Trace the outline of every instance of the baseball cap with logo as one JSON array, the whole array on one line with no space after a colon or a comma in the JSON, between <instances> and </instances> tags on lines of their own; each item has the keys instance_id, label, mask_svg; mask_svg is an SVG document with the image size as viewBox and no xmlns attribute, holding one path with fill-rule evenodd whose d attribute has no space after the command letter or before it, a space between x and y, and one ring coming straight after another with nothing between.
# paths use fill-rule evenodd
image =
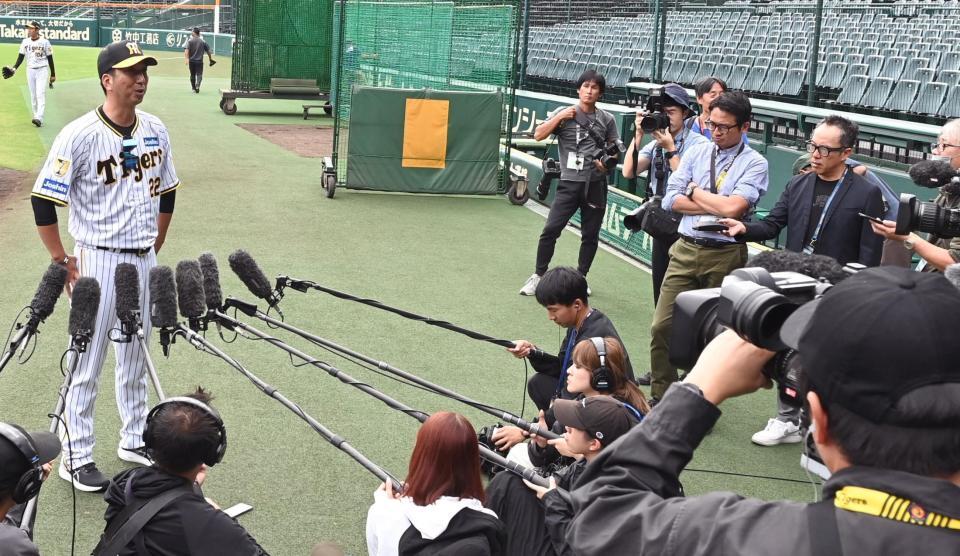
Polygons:
<instances>
[{"instance_id":1,"label":"baseball cap with logo","mask_svg":"<svg viewBox=\"0 0 960 556\"><path fill-rule=\"evenodd\" d=\"M5 490L16 485L22 475L35 464L44 464L53 460L59 455L61 448L59 440L56 435L48 432L37 432L29 433L17 425L7 425L15 435L19 436L19 440L8 439L6 435L0 433L0 488ZM23 449L15 444L14 441L25 441L36 455L35 461L28 461Z\"/></svg>"},{"instance_id":2,"label":"baseball cap with logo","mask_svg":"<svg viewBox=\"0 0 960 556\"><path fill-rule=\"evenodd\" d=\"M589 437L597 438L603 446L608 446L618 438L628 432L638 421L631 411L621 402L609 396L593 396L575 400L555 400L553 407L554 415L561 425L586 431Z\"/></svg>"},{"instance_id":3,"label":"baseball cap with logo","mask_svg":"<svg viewBox=\"0 0 960 556\"><path fill-rule=\"evenodd\" d=\"M26 24L26 27L29 28L42 29L43 27L40 23L34 20Z\"/></svg>"},{"instance_id":4,"label":"baseball cap with logo","mask_svg":"<svg viewBox=\"0 0 960 556\"><path fill-rule=\"evenodd\" d=\"M827 402L834 402L874 423L883 424L905 424L912 418L898 403L902 397L917 389L929 386L960 382L960 344L956 337L960 324L960 291L938 273L921 273L898 267L885 266L862 270L826 292L823 296L800 307L787 320L779 333L784 343L798 351L800 363L813 390ZM957 400L945 400L945 404L960 404Z\"/></svg>"},{"instance_id":5,"label":"baseball cap with logo","mask_svg":"<svg viewBox=\"0 0 960 556\"><path fill-rule=\"evenodd\" d=\"M101 76L113 69L129 68L141 62L146 62L146 65L151 66L157 65L157 61L154 57L145 55L139 45L134 41L118 41L110 44L103 48L99 54L97 63L98 67L98 75Z\"/></svg>"}]
</instances>

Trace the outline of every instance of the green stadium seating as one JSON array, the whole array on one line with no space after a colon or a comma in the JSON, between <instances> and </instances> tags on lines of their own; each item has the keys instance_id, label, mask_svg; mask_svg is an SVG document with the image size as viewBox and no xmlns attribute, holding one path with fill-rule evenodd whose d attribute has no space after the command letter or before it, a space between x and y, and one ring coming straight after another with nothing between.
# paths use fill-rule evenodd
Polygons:
<instances>
[{"instance_id":1,"label":"green stadium seating","mask_svg":"<svg viewBox=\"0 0 960 556\"><path fill-rule=\"evenodd\" d=\"M911 108L918 93L920 85L918 81L908 79L904 79L897 82L893 91L887 100L884 107L890 110L899 111L907 111Z\"/></svg>"},{"instance_id":2,"label":"green stadium seating","mask_svg":"<svg viewBox=\"0 0 960 556\"><path fill-rule=\"evenodd\" d=\"M937 114L944 101L949 87L947 83L932 81L921 85L920 91L913 105L909 110L916 113L933 115Z\"/></svg>"}]
</instances>

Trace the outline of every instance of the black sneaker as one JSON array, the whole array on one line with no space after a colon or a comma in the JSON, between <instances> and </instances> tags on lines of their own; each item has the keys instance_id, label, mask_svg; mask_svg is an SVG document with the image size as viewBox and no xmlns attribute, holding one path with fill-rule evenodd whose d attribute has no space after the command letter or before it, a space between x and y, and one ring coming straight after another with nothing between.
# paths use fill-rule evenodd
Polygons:
<instances>
[{"instance_id":1,"label":"black sneaker","mask_svg":"<svg viewBox=\"0 0 960 556\"><path fill-rule=\"evenodd\" d=\"M65 467L65 463L61 462L58 473L61 478L73 484L74 488L81 491L88 492L100 492L104 491L109 483L109 480L98 469L95 463L91 462L76 469L71 472Z\"/></svg>"},{"instance_id":2,"label":"black sneaker","mask_svg":"<svg viewBox=\"0 0 960 556\"><path fill-rule=\"evenodd\" d=\"M651 383L652 377L650 372L648 372L643 375L637 379L638 385L645 386L649 386Z\"/></svg>"},{"instance_id":3,"label":"black sneaker","mask_svg":"<svg viewBox=\"0 0 960 556\"><path fill-rule=\"evenodd\" d=\"M35 118L31 120L31 123L37 127L41 127L42 123L39 119Z\"/></svg>"},{"instance_id":4,"label":"black sneaker","mask_svg":"<svg viewBox=\"0 0 960 556\"><path fill-rule=\"evenodd\" d=\"M824 463L816 448L812 434L806 434L805 449L801 455L800 462L801 467L824 480L828 480L831 476L831 473Z\"/></svg>"},{"instance_id":5,"label":"black sneaker","mask_svg":"<svg viewBox=\"0 0 960 556\"><path fill-rule=\"evenodd\" d=\"M118 447L117 454L119 458L125 461L136 463L146 466L150 466L154 463L144 446L142 446L137 448L129 449Z\"/></svg>"}]
</instances>

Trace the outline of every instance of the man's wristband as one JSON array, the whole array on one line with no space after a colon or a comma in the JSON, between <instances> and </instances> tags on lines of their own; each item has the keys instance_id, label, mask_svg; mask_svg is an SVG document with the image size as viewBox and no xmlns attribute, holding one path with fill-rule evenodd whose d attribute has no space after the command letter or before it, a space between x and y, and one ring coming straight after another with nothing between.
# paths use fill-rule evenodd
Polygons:
<instances>
[{"instance_id":1,"label":"man's wristband","mask_svg":"<svg viewBox=\"0 0 960 556\"><path fill-rule=\"evenodd\" d=\"M664 156L668 160L669 160L678 155L680 153L676 150L671 150L673 151L666 152Z\"/></svg>"}]
</instances>

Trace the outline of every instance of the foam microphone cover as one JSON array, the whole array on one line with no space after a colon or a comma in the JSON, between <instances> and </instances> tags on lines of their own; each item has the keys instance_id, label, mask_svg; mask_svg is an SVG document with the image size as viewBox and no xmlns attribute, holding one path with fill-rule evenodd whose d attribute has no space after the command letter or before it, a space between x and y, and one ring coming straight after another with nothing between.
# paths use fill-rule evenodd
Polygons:
<instances>
[{"instance_id":1,"label":"foam microphone cover","mask_svg":"<svg viewBox=\"0 0 960 556\"><path fill-rule=\"evenodd\" d=\"M139 275L136 266L130 263L119 263L116 267L114 280L116 296L116 312L120 322L136 327L136 315L140 307Z\"/></svg>"},{"instance_id":2,"label":"foam microphone cover","mask_svg":"<svg viewBox=\"0 0 960 556\"><path fill-rule=\"evenodd\" d=\"M926 160L913 165L909 170L909 176L914 183L922 187L933 188L937 188L947 184L957 175L957 171L947 162Z\"/></svg>"},{"instance_id":3,"label":"foam microphone cover","mask_svg":"<svg viewBox=\"0 0 960 556\"><path fill-rule=\"evenodd\" d=\"M30 305L34 317L41 321L44 320L52 314L56 303L60 295L63 290L67 279L68 271L66 267L55 263L50 265L43 275L41 281Z\"/></svg>"},{"instance_id":4,"label":"foam microphone cover","mask_svg":"<svg viewBox=\"0 0 960 556\"><path fill-rule=\"evenodd\" d=\"M960 263L955 263L947 266L944 272L944 277L954 286L960 289Z\"/></svg>"},{"instance_id":5,"label":"foam microphone cover","mask_svg":"<svg viewBox=\"0 0 960 556\"><path fill-rule=\"evenodd\" d=\"M149 275L149 288L151 311L151 322L154 327L161 328L172 328L177 326L177 305L174 274L171 268L167 266L158 266L151 269Z\"/></svg>"},{"instance_id":6,"label":"foam microphone cover","mask_svg":"<svg viewBox=\"0 0 960 556\"><path fill-rule=\"evenodd\" d=\"M98 281L91 277L80 277L74 286L71 301L71 307L68 324L68 332L70 336L74 336L81 332L92 333L94 328L99 306L101 293Z\"/></svg>"},{"instance_id":7,"label":"foam microphone cover","mask_svg":"<svg viewBox=\"0 0 960 556\"><path fill-rule=\"evenodd\" d=\"M176 270L176 278L179 306L181 315L188 318L199 318L205 314L203 280L202 274L199 263L193 260L185 260L178 263Z\"/></svg>"},{"instance_id":8,"label":"foam microphone cover","mask_svg":"<svg viewBox=\"0 0 960 556\"><path fill-rule=\"evenodd\" d=\"M206 306L208 310L219 310L223 304L222 293L220 285L218 266L216 259L212 253L202 253L198 259L202 275L202 281Z\"/></svg>"},{"instance_id":9,"label":"foam microphone cover","mask_svg":"<svg viewBox=\"0 0 960 556\"><path fill-rule=\"evenodd\" d=\"M270 282L254 260L248 253L242 250L237 250L229 256L228 260L231 268L248 288L252 294L261 299L270 299L273 295L273 291Z\"/></svg>"},{"instance_id":10,"label":"foam microphone cover","mask_svg":"<svg viewBox=\"0 0 960 556\"><path fill-rule=\"evenodd\" d=\"M823 278L832 284L836 284L849 276L837 260L829 256L816 254L811 255L784 250L770 250L754 256L747 263L747 267L760 267L765 269L769 272L796 272L816 279Z\"/></svg>"}]
</instances>

